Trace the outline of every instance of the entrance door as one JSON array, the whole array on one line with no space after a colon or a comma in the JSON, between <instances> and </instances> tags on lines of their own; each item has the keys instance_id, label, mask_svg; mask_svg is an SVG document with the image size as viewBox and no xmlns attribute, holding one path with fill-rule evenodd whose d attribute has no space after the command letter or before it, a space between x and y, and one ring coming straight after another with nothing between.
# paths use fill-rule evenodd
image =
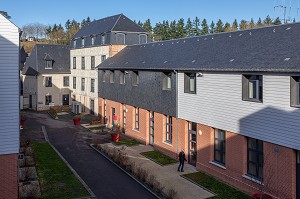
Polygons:
<instances>
[{"instance_id":1,"label":"entrance door","mask_svg":"<svg viewBox=\"0 0 300 199\"><path fill-rule=\"evenodd\" d=\"M94 115L94 100L90 100L90 114Z\"/></svg>"},{"instance_id":2,"label":"entrance door","mask_svg":"<svg viewBox=\"0 0 300 199\"><path fill-rule=\"evenodd\" d=\"M112 111L110 112L112 113L111 116L111 121L114 126L114 124L113 120L114 122L113 118L115 114L115 108L111 108Z\"/></svg>"},{"instance_id":3,"label":"entrance door","mask_svg":"<svg viewBox=\"0 0 300 199\"><path fill-rule=\"evenodd\" d=\"M296 198L299 199L300 199L300 151L297 151L296 164Z\"/></svg>"},{"instance_id":4,"label":"entrance door","mask_svg":"<svg viewBox=\"0 0 300 199\"><path fill-rule=\"evenodd\" d=\"M123 133L125 133L126 129L126 105L123 105Z\"/></svg>"},{"instance_id":5,"label":"entrance door","mask_svg":"<svg viewBox=\"0 0 300 199\"><path fill-rule=\"evenodd\" d=\"M107 111L106 107L107 108L106 104L106 100L104 98L104 124L107 124L107 117L106 119L107 112L105 111Z\"/></svg>"},{"instance_id":6,"label":"entrance door","mask_svg":"<svg viewBox=\"0 0 300 199\"><path fill-rule=\"evenodd\" d=\"M32 108L32 95L29 95L29 108Z\"/></svg>"},{"instance_id":7,"label":"entrance door","mask_svg":"<svg viewBox=\"0 0 300 199\"><path fill-rule=\"evenodd\" d=\"M197 128L197 124L192 122L189 122L188 129L189 140L188 158L189 164L196 166L197 158Z\"/></svg>"},{"instance_id":8,"label":"entrance door","mask_svg":"<svg viewBox=\"0 0 300 199\"><path fill-rule=\"evenodd\" d=\"M152 145L154 144L154 113L155 112L151 111L149 113L149 144Z\"/></svg>"},{"instance_id":9,"label":"entrance door","mask_svg":"<svg viewBox=\"0 0 300 199\"><path fill-rule=\"evenodd\" d=\"M70 95L66 94L62 96L62 104L65 105L69 105L69 96Z\"/></svg>"}]
</instances>

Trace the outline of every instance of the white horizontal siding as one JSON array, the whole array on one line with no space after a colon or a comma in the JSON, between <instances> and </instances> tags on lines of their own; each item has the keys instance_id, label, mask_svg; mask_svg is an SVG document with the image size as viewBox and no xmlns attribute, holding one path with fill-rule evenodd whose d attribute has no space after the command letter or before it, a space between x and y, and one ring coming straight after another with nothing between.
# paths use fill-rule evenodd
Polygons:
<instances>
[{"instance_id":1,"label":"white horizontal siding","mask_svg":"<svg viewBox=\"0 0 300 199\"><path fill-rule=\"evenodd\" d=\"M18 153L19 149L19 35L18 28L0 14L0 111L0 154L5 154Z\"/></svg>"},{"instance_id":2,"label":"white horizontal siding","mask_svg":"<svg viewBox=\"0 0 300 199\"><path fill-rule=\"evenodd\" d=\"M195 122L236 133L296 149L300 150L300 123L298 118L300 118L300 109L296 108L290 107L290 75L277 75L263 74L263 103L250 102L242 100L242 74L222 74L206 73L201 77L197 77L197 94L190 94L184 93L184 73L178 73L178 117L186 120Z\"/></svg>"}]
</instances>

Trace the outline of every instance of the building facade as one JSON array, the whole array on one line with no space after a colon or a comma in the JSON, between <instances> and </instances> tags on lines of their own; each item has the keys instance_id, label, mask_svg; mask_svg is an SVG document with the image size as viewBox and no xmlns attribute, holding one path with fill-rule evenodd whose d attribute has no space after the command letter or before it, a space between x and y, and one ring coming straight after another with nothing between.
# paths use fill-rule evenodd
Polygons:
<instances>
[{"instance_id":1,"label":"building facade","mask_svg":"<svg viewBox=\"0 0 300 199\"><path fill-rule=\"evenodd\" d=\"M23 107L32 109L37 110L48 110L51 106L55 106L70 105L71 101L70 78L70 65L69 61L70 51L69 46L63 45L37 44L33 49L31 54L27 60L24 67L22 72L23 86Z\"/></svg>"},{"instance_id":2,"label":"building facade","mask_svg":"<svg viewBox=\"0 0 300 199\"><path fill-rule=\"evenodd\" d=\"M19 60L19 36L20 32L18 27L17 27L6 18L0 14L0 86L0 107L1 111L0 116L1 121L0 134L0 198L5 198L18 199L18 164L19 142L20 115L19 112Z\"/></svg>"},{"instance_id":3,"label":"building facade","mask_svg":"<svg viewBox=\"0 0 300 199\"><path fill-rule=\"evenodd\" d=\"M117 15L97 20L87 24L79 30L73 38L71 42L70 63L71 61L71 84L73 104L73 112L78 113L82 112L97 115L99 111L98 98L98 73L97 66L105 60L113 56L127 45L146 43L148 42L148 33L132 21L122 14Z\"/></svg>"},{"instance_id":4,"label":"building facade","mask_svg":"<svg viewBox=\"0 0 300 199\"><path fill-rule=\"evenodd\" d=\"M299 134L300 123L295 120L299 117L300 89L299 83L300 71L300 60L298 55L300 43L296 38L300 31L300 23L241 31L139 45L128 46L119 53L99 66L99 104L101 108L101 114L108 123L112 122L111 116L115 113L118 117L118 121L125 130L126 134L137 139L146 144L151 144L157 149L175 158L181 149L186 150L188 162L199 170L216 177L249 194L257 193L261 190L275 198L300 198L300 140Z\"/></svg>"}]
</instances>

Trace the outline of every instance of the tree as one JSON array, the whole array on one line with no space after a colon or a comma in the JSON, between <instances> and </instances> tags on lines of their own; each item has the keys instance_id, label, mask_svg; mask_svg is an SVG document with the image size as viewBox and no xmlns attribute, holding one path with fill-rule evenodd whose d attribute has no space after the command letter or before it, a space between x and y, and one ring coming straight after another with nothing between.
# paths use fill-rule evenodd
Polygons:
<instances>
[{"instance_id":1,"label":"tree","mask_svg":"<svg viewBox=\"0 0 300 199\"><path fill-rule=\"evenodd\" d=\"M143 25L143 27L146 31L151 33L152 32L152 28L151 24L150 19L147 19Z\"/></svg>"},{"instance_id":2,"label":"tree","mask_svg":"<svg viewBox=\"0 0 300 199\"><path fill-rule=\"evenodd\" d=\"M259 16L259 18L256 24L258 28L259 27L263 26L263 24L261 18Z\"/></svg>"},{"instance_id":3,"label":"tree","mask_svg":"<svg viewBox=\"0 0 300 199\"><path fill-rule=\"evenodd\" d=\"M192 22L190 18L189 17L185 26L186 36L189 37L193 36L193 26Z\"/></svg>"},{"instance_id":4,"label":"tree","mask_svg":"<svg viewBox=\"0 0 300 199\"><path fill-rule=\"evenodd\" d=\"M231 30L232 31L236 31L238 28L238 24L236 19L235 19L232 25Z\"/></svg>"},{"instance_id":5,"label":"tree","mask_svg":"<svg viewBox=\"0 0 300 199\"><path fill-rule=\"evenodd\" d=\"M215 32L215 25L214 21L212 21L210 27L210 34L216 33Z\"/></svg>"},{"instance_id":6,"label":"tree","mask_svg":"<svg viewBox=\"0 0 300 199\"><path fill-rule=\"evenodd\" d=\"M139 20L137 24L141 27L143 27L143 23Z\"/></svg>"},{"instance_id":7,"label":"tree","mask_svg":"<svg viewBox=\"0 0 300 199\"><path fill-rule=\"evenodd\" d=\"M207 22L207 20L205 19L203 19L201 24L202 30L201 31L201 35L204 35L209 34L209 28Z\"/></svg>"},{"instance_id":8,"label":"tree","mask_svg":"<svg viewBox=\"0 0 300 199\"><path fill-rule=\"evenodd\" d=\"M177 28L176 21L174 20L172 21L171 21L169 26L168 29L168 39L175 39L176 37ZM167 23L168 25L168 20Z\"/></svg>"},{"instance_id":9,"label":"tree","mask_svg":"<svg viewBox=\"0 0 300 199\"><path fill-rule=\"evenodd\" d=\"M229 23L227 21L224 26L224 32L231 32L231 27Z\"/></svg>"},{"instance_id":10,"label":"tree","mask_svg":"<svg viewBox=\"0 0 300 199\"><path fill-rule=\"evenodd\" d=\"M216 25L216 31L217 33L224 32L224 29L223 25L224 25L221 19L219 19Z\"/></svg>"},{"instance_id":11,"label":"tree","mask_svg":"<svg viewBox=\"0 0 300 199\"><path fill-rule=\"evenodd\" d=\"M10 17L6 11L0 11L0 15L1 13L5 18L10 19L11 19L11 15Z\"/></svg>"},{"instance_id":12,"label":"tree","mask_svg":"<svg viewBox=\"0 0 300 199\"><path fill-rule=\"evenodd\" d=\"M193 22L193 36L199 36L201 34L200 29L200 20L197 16Z\"/></svg>"},{"instance_id":13,"label":"tree","mask_svg":"<svg viewBox=\"0 0 300 199\"><path fill-rule=\"evenodd\" d=\"M255 28L255 23L252 17L251 20L249 24L249 28L251 29Z\"/></svg>"},{"instance_id":14,"label":"tree","mask_svg":"<svg viewBox=\"0 0 300 199\"><path fill-rule=\"evenodd\" d=\"M240 30L244 30L248 29L248 24L246 20L241 20L240 25L239 26Z\"/></svg>"},{"instance_id":15,"label":"tree","mask_svg":"<svg viewBox=\"0 0 300 199\"><path fill-rule=\"evenodd\" d=\"M90 23L91 22L90 17L87 17L86 22L86 23Z\"/></svg>"},{"instance_id":16,"label":"tree","mask_svg":"<svg viewBox=\"0 0 300 199\"><path fill-rule=\"evenodd\" d=\"M263 22L264 24L264 25L268 26L272 25L272 20L270 16L268 15Z\"/></svg>"},{"instance_id":17,"label":"tree","mask_svg":"<svg viewBox=\"0 0 300 199\"><path fill-rule=\"evenodd\" d=\"M182 18L180 19L179 19L176 25L176 38L181 38L185 37L186 33L185 29L184 28L185 24L184 23L184 19Z\"/></svg>"},{"instance_id":18,"label":"tree","mask_svg":"<svg viewBox=\"0 0 300 199\"><path fill-rule=\"evenodd\" d=\"M280 25L281 23L281 21L279 17L278 17L274 20L273 24L276 25Z\"/></svg>"}]
</instances>

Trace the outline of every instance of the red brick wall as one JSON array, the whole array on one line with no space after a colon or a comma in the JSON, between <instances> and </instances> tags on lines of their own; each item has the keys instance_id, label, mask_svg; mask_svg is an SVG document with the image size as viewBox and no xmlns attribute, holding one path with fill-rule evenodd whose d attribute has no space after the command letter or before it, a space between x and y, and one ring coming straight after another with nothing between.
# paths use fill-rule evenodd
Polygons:
<instances>
[{"instance_id":1,"label":"red brick wall","mask_svg":"<svg viewBox=\"0 0 300 199\"><path fill-rule=\"evenodd\" d=\"M18 155L16 154L11 154L9 155L0 155L0 199L14 199L18 198Z\"/></svg>"}]
</instances>

